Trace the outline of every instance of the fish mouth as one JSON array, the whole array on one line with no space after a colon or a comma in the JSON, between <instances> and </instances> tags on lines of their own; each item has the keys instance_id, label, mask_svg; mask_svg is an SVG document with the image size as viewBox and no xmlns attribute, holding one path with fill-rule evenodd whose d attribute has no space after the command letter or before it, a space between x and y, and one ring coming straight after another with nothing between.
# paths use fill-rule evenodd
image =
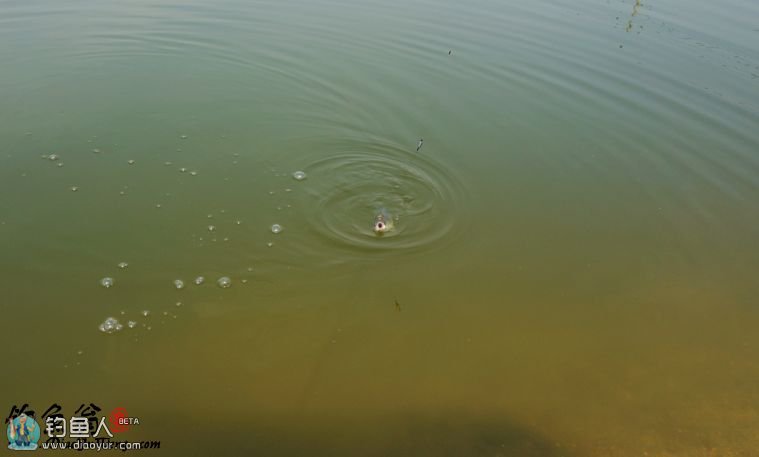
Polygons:
<instances>
[{"instance_id":1,"label":"fish mouth","mask_svg":"<svg viewBox=\"0 0 759 457\"><path fill-rule=\"evenodd\" d=\"M378 234L380 234L384 233L387 229L387 224L383 221L376 221L374 225L374 232Z\"/></svg>"}]
</instances>

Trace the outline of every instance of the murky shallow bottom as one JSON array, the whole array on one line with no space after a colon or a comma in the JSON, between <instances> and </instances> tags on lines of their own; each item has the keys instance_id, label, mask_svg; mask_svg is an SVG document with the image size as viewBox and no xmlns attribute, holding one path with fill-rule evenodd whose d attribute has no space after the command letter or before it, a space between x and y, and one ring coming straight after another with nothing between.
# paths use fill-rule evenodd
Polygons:
<instances>
[{"instance_id":1,"label":"murky shallow bottom","mask_svg":"<svg viewBox=\"0 0 759 457\"><path fill-rule=\"evenodd\" d=\"M719 15L698 15L690 4L577 3L438 5L416 2L393 5L306 3L294 5L224 2L218 5L161 3L97 4L83 0L55 6L41 3L0 6L0 58L5 62L0 96L0 329L7 355L0 382L0 408L28 403L40 413L56 402L68 413L91 401L107 412L121 406L142 421L122 438L160 440L167 455L291 455L750 456L759 445L758 258L753 247L759 239L755 78L759 57L745 23L754 7L736 3ZM394 227L379 237L373 230L376 214L386 211Z\"/></svg>"}]
</instances>

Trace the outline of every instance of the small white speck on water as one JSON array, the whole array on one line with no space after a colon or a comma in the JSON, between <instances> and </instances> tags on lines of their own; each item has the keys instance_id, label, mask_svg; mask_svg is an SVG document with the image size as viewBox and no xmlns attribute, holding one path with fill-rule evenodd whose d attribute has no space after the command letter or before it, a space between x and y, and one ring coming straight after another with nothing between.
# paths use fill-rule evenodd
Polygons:
<instances>
[{"instance_id":1,"label":"small white speck on water","mask_svg":"<svg viewBox=\"0 0 759 457\"><path fill-rule=\"evenodd\" d=\"M194 282L196 285L200 285L204 283L205 282L205 278L203 276L199 276L194 279Z\"/></svg>"},{"instance_id":2,"label":"small white speck on water","mask_svg":"<svg viewBox=\"0 0 759 457\"><path fill-rule=\"evenodd\" d=\"M283 231L283 227L281 225L277 224L273 224L270 229L272 233L277 234L281 233Z\"/></svg>"},{"instance_id":3,"label":"small white speck on water","mask_svg":"<svg viewBox=\"0 0 759 457\"><path fill-rule=\"evenodd\" d=\"M228 237L224 237L223 240L225 242L229 241L229 238Z\"/></svg>"},{"instance_id":4,"label":"small white speck on water","mask_svg":"<svg viewBox=\"0 0 759 457\"><path fill-rule=\"evenodd\" d=\"M168 312L167 311L163 311L163 315L166 316L168 316Z\"/></svg>"},{"instance_id":5,"label":"small white speck on water","mask_svg":"<svg viewBox=\"0 0 759 457\"><path fill-rule=\"evenodd\" d=\"M128 263L126 262L120 262L118 265L118 266L120 269L124 269L128 267Z\"/></svg>"},{"instance_id":6,"label":"small white speck on water","mask_svg":"<svg viewBox=\"0 0 759 457\"><path fill-rule=\"evenodd\" d=\"M182 167L178 170L182 173L183 173L187 172L187 168L183 167Z\"/></svg>"},{"instance_id":7,"label":"small white speck on water","mask_svg":"<svg viewBox=\"0 0 759 457\"><path fill-rule=\"evenodd\" d=\"M197 176L198 172L196 171L191 171L190 174L192 176Z\"/></svg>"},{"instance_id":8,"label":"small white speck on water","mask_svg":"<svg viewBox=\"0 0 759 457\"><path fill-rule=\"evenodd\" d=\"M295 180L300 181L305 180L307 177L306 173L302 171L297 171L292 174L292 175Z\"/></svg>"},{"instance_id":9,"label":"small white speck on water","mask_svg":"<svg viewBox=\"0 0 759 457\"><path fill-rule=\"evenodd\" d=\"M236 223L236 225L241 225L241 221L239 220L237 220Z\"/></svg>"},{"instance_id":10,"label":"small white speck on water","mask_svg":"<svg viewBox=\"0 0 759 457\"><path fill-rule=\"evenodd\" d=\"M150 315L150 311L148 310L144 310L140 313L145 317L146 317Z\"/></svg>"},{"instance_id":11,"label":"small white speck on water","mask_svg":"<svg viewBox=\"0 0 759 457\"><path fill-rule=\"evenodd\" d=\"M131 165L135 164L135 160L131 159L126 162L130 165Z\"/></svg>"},{"instance_id":12,"label":"small white speck on water","mask_svg":"<svg viewBox=\"0 0 759 457\"><path fill-rule=\"evenodd\" d=\"M120 190L119 195L123 196L127 194L126 193L125 191L121 191Z\"/></svg>"},{"instance_id":13,"label":"small white speck on water","mask_svg":"<svg viewBox=\"0 0 759 457\"><path fill-rule=\"evenodd\" d=\"M130 329L134 328L137 324L137 322L135 321L129 320L131 321L128 321L127 325Z\"/></svg>"},{"instance_id":14,"label":"small white speck on water","mask_svg":"<svg viewBox=\"0 0 759 457\"><path fill-rule=\"evenodd\" d=\"M179 302L179 301L175 303L175 306L179 307L182 306L182 302Z\"/></svg>"},{"instance_id":15,"label":"small white speck on water","mask_svg":"<svg viewBox=\"0 0 759 457\"><path fill-rule=\"evenodd\" d=\"M172 164L172 162L168 161L167 161L163 164L166 166L171 166Z\"/></svg>"},{"instance_id":16,"label":"small white speck on water","mask_svg":"<svg viewBox=\"0 0 759 457\"><path fill-rule=\"evenodd\" d=\"M269 247L273 247L274 243L272 242L268 242L267 245Z\"/></svg>"},{"instance_id":17,"label":"small white speck on water","mask_svg":"<svg viewBox=\"0 0 759 457\"><path fill-rule=\"evenodd\" d=\"M220 278L217 281L217 285L222 288L229 288L231 285L231 279L225 276Z\"/></svg>"},{"instance_id":18,"label":"small white speck on water","mask_svg":"<svg viewBox=\"0 0 759 457\"><path fill-rule=\"evenodd\" d=\"M245 284L249 281L247 279L243 279L240 281L244 284Z\"/></svg>"},{"instance_id":19,"label":"small white speck on water","mask_svg":"<svg viewBox=\"0 0 759 457\"><path fill-rule=\"evenodd\" d=\"M188 137L188 135L184 134L180 135L180 138L183 139L187 139Z\"/></svg>"},{"instance_id":20,"label":"small white speck on water","mask_svg":"<svg viewBox=\"0 0 759 457\"><path fill-rule=\"evenodd\" d=\"M108 288L112 287L114 285L114 281L113 278L109 277L105 277L101 279L100 283L103 287Z\"/></svg>"},{"instance_id":21,"label":"small white speck on water","mask_svg":"<svg viewBox=\"0 0 759 457\"><path fill-rule=\"evenodd\" d=\"M79 189L79 187L77 186L73 186L69 189L73 192L77 192Z\"/></svg>"},{"instance_id":22,"label":"small white speck on water","mask_svg":"<svg viewBox=\"0 0 759 457\"><path fill-rule=\"evenodd\" d=\"M173 281L173 283L176 289L183 289L185 286L184 282L180 279L177 279Z\"/></svg>"},{"instance_id":23,"label":"small white speck on water","mask_svg":"<svg viewBox=\"0 0 759 457\"><path fill-rule=\"evenodd\" d=\"M286 192L291 192L292 190L293 189L287 188L283 190Z\"/></svg>"},{"instance_id":24,"label":"small white speck on water","mask_svg":"<svg viewBox=\"0 0 759 457\"><path fill-rule=\"evenodd\" d=\"M253 272L253 267L248 267L247 270L249 272Z\"/></svg>"},{"instance_id":25,"label":"small white speck on water","mask_svg":"<svg viewBox=\"0 0 759 457\"><path fill-rule=\"evenodd\" d=\"M80 356L84 354L84 351L82 350L78 350L77 353L77 355L81 355Z\"/></svg>"},{"instance_id":26,"label":"small white speck on water","mask_svg":"<svg viewBox=\"0 0 759 457\"><path fill-rule=\"evenodd\" d=\"M274 195L275 193L275 191L269 191L269 195Z\"/></svg>"},{"instance_id":27,"label":"small white speck on water","mask_svg":"<svg viewBox=\"0 0 759 457\"><path fill-rule=\"evenodd\" d=\"M209 232L212 232L216 230L216 227L214 225L210 225L207 227Z\"/></svg>"},{"instance_id":28,"label":"small white speck on water","mask_svg":"<svg viewBox=\"0 0 759 457\"><path fill-rule=\"evenodd\" d=\"M59 168L64 166L65 165L61 162L62 163L58 163L57 165Z\"/></svg>"},{"instance_id":29,"label":"small white speck on water","mask_svg":"<svg viewBox=\"0 0 759 457\"><path fill-rule=\"evenodd\" d=\"M51 161L55 161L59 160L60 157L58 155L54 154L51 154L47 156L47 159Z\"/></svg>"},{"instance_id":30,"label":"small white speck on water","mask_svg":"<svg viewBox=\"0 0 759 457\"><path fill-rule=\"evenodd\" d=\"M110 334L122 330L123 327L116 318L112 317L108 317L99 325L99 329L101 332Z\"/></svg>"},{"instance_id":31,"label":"small white speck on water","mask_svg":"<svg viewBox=\"0 0 759 457\"><path fill-rule=\"evenodd\" d=\"M155 207L157 208L161 208L161 204L156 204Z\"/></svg>"}]
</instances>

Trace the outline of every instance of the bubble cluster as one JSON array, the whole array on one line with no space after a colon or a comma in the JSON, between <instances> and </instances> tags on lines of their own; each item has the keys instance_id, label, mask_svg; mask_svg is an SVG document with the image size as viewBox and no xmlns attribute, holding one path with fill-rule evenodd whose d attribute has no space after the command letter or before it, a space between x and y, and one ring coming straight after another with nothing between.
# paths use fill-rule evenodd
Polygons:
<instances>
[{"instance_id":1,"label":"bubble cluster","mask_svg":"<svg viewBox=\"0 0 759 457\"><path fill-rule=\"evenodd\" d=\"M302 171L295 171L292 175L295 180L301 181L306 179L307 177L306 173Z\"/></svg>"},{"instance_id":2,"label":"bubble cluster","mask_svg":"<svg viewBox=\"0 0 759 457\"><path fill-rule=\"evenodd\" d=\"M114 279L110 277L105 277L101 279L100 283L103 287L108 288L112 287L114 284Z\"/></svg>"},{"instance_id":3,"label":"bubble cluster","mask_svg":"<svg viewBox=\"0 0 759 457\"><path fill-rule=\"evenodd\" d=\"M177 279L173 281L173 283L176 289L183 289L185 286L184 282L180 279Z\"/></svg>"},{"instance_id":4,"label":"bubble cluster","mask_svg":"<svg viewBox=\"0 0 759 457\"><path fill-rule=\"evenodd\" d=\"M104 333L110 334L122 330L123 326L116 318L112 317L107 317L99 326L99 330Z\"/></svg>"},{"instance_id":5,"label":"bubble cluster","mask_svg":"<svg viewBox=\"0 0 759 457\"><path fill-rule=\"evenodd\" d=\"M273 224L271 227L271 232L275 234L278 234L282 232L283 231L283 227L281 225L277 224Z\"/></svg>"},{"instance_id":6,"label":"bubble cluster","mask_svg":"<svg viewBox=\"0 0 759 457\"><path fill-rule=\"evenodd\" d=\"M128 263L126 262L120 262L118 265L118 266L120 269L124 269L128 267Z\"/></svg>"},{"instance_id":7,"label":"bubble cluster","mask_svg":"<svg viewBox=\"0 0 759 457\"><path fill-rule=\"evenodd\" d=\"M194 282L196 285L200 285L204 283L205 282L205 278L203 276L199 276L194 279Z\"/></svg>"},{"instance_id":8,"label":"bubble cluster","mask_svg":"<svg viewBox=\"0 0 759 457\"><path fill-rule=\"evenodd\" d=\"M229 288L231 285L231 279L225 276L220 278L217 281L217 285L222 288Z\"/></svg>"}]
</instances>

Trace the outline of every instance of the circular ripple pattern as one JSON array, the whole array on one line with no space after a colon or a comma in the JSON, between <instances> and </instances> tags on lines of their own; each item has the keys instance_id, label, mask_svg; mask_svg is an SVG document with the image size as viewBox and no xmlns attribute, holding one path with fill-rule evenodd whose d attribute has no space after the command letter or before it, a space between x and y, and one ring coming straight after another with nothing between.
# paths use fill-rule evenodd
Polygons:
<instances>
[{"instance_id":1,"label":"circular ripple pattern","mask_svg":"<svg viewBox=\"0 0 759 457\"><path fill-rule=\"evenodd\" d=\"M332 242L350 249L388 250L431 249L448 241L463 228L461 200L465 194L454 174L430 158L394 145L372 144L341 145L343 149L310 164L307 169L311 178L308 190L313 201L309 206L310 215L308 220L314 230ZM379 236L374 230L375 220L381 213L391 228Z\"/></svg>"}]
</instances>

